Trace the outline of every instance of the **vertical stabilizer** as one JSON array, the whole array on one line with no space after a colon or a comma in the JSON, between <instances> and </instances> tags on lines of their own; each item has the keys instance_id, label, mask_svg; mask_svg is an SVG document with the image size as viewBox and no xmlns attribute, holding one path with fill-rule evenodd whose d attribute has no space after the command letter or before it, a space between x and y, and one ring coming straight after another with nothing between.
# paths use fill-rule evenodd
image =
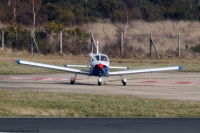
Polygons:
<instances>
[{"instance_id":1,"label":"vertical stabilizer","mask_svg":"<svg viewBox=\"0 0 200 133\"><path fill-rule=\"evenodd\" d=\"M93 44L95 46L96 50L96 54L99 54L99 47L98 46L99 42L98 41L96 42L93 36L93 32L92 31L91 42L91 53L93 53Z\"/></svg>"}]
</instances>

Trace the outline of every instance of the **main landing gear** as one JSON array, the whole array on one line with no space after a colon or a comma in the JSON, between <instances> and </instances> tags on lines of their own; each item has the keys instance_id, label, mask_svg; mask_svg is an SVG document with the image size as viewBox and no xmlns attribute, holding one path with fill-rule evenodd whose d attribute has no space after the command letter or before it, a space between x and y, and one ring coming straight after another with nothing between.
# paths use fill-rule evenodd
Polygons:
<instances>
[{"instance_id":1,"label":"main landing gear","mask_svg":"<svg viewBox=\"0 0 200 133\"><path fill-rule=\"evenodd\" d=\"M74 85L76 78L77 74L75 74L75 77L71 77L70 81L72 85L73 83Z\"/></svg>"},{"instance_id":2,"label":"main landing gear","mask_svg":"<svg viewBox=\"0 0 200 133\"><path fill-rule=\"evenodd\" d=\"M123 85L126 86L126 79L123 79L122 74L121 76L121 80Z\"/></svg>"},{"instance_id":3,"label":"main landing gear","mask_svg":"<svg viewBox=\"0 0 200 133\"><path fill-rule=\"evenodd\" d=\"M121 79L123 86L126 86L126 79L123 79L121 74ZM100 76L98 79L98 86L101 86L102 82L102 78Z\"/></svg>"}]
</instances>

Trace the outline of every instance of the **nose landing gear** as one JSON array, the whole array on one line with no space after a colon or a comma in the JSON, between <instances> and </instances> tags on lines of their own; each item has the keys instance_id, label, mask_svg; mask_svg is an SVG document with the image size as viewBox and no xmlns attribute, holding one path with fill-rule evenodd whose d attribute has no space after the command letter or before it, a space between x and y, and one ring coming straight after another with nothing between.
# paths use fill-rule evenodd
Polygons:
<instances>
[{"instance_id":1,"label":"nose landing gear","mask_svg":"<svg viewBox=\"0 0 200 133\"><path fill-rule=\"evenodd\" d=\"M98 79L98 86L101 86L102 82L102 78L100 76Z\"/></svg>"}]
</instances>

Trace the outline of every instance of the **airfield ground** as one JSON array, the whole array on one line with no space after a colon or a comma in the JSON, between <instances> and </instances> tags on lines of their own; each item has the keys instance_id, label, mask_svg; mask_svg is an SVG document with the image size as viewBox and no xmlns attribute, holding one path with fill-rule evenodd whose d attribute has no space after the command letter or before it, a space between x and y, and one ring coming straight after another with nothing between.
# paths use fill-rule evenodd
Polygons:
<instances>
[{"instance_id":1,"label":"airfield ground","mask_svg":"<svg viewBox=\"0 0 200 133\"><path fill-rule=\"evenodd\" d=\"M1 63L0 87L1 101L2 101L0 111L1 116L55 116L100 117L199 117L200 85L200 78L199 71L200 65L198 59L134 59L118 59L113 59L111 63L115 65L126 65L133 69L168 66L183 65L184 69L181 71L174 71L154 73L147 73L128 75L124 76L127 80L127 86L123 86L120 80L120 76L111 77L111 79L103 78L103 82L102 86L97 86L97 77L90 77L78 75L76 83L72 86L68 80L75 74L52 71L48 69L44 69L19 65L15 63L15 59L20 59L57 65L61 66L66 63L71 64L87 64L89 60L84 57L73 57L75 58L60 56L31 56L29 55L25 57L18 55L15 56L3 55L0 57ZM66 101L70 102L70 107L66 106ZM70 96L72 97L69 99L64 99ZM9 108L14 106L15 110L11 108ZM105 103L107 107L103 107ZM83 107L83 111L79 109ZM98 112L102 110L105 112Z\"/></svg>"}]
</instances>

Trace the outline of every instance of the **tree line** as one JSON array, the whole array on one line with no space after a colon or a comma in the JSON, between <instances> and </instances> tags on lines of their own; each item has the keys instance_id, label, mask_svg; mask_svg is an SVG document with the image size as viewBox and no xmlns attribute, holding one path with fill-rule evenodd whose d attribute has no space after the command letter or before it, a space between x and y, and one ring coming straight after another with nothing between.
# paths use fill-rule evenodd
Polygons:
<instances>
[{"instance_id":1,"label":"tree line","mask_svg":"<svg viewBox=\"0 0 200 133\"><path fill-rule=\"evenodd\" d=\"M4 23L8 22L11 20L21 23L24 25L32 25L34 20L34 14L36 18L36 25L40 25L45 22L49 22L53 21L61 23L67 26L70 25L80 25L84 23L97 21L99 19L105 19L109 20L113 22L126 22L127 17L131 20L139 19L147 21L156 21L169 19L174 20L200 20L200 0L7 0L0 0L0 21Z\"/></svg>"},{"instance_id":2,"label":"tree line","mask_svg":"<svg viewBox=\"0 0 200 133\"><path fill-rule=\"evenodd\" d=\"M200 0L0 0L0 23L9 23L9 26L5 28L5 42L7 47L18 50L30 50L30 30L35 32L35 36L39 49L45 54L54 53L59 51L59 44L58 36L60 31L63 31L64 40L63 51L65 54L82 55L88 53L90 49L88 41L90 35L85 31L78 27L85 23L91 22L95 22L101 20L115 22L127 23L127 21L136 20L140 19L149 22L153 21L168 20L200 20ZM117 48L116 51L120 49L119 40L118 40L109 47L103 48L103 51L111 56L109 49ZM135 51L137 53L145 52L141 49L135 49L131 46L124 44L125 51ZM190 48L195 52L200 53L200 45ZM71 25L76 25L77 27L73 29L67 29L64 28ZM35 31L35 26L41 26L45 31L38 30ZM23 28L23 26L30 27L28 31L27 28Z\"/></svg>"}]
</instances>

